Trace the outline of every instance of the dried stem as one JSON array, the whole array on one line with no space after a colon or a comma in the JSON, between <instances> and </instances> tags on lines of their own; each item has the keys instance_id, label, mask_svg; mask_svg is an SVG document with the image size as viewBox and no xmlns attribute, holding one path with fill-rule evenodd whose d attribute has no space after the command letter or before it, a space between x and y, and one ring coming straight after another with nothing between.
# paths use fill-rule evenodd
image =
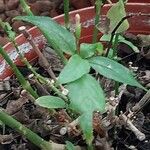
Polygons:
<instances>
[{"instance_id":1,"label":"dried stem","mask_svg":"<svg viewBox=\"0 0 150 150\"><path fill-rule=\"evenodd\" d=\"M146 138L144 133L143 133L136 128L133 124L129 118L126 118L128 117L124 114L122 112L120 116L119 116L122 121L123 119L124 124L127 125L127 126L136 136L138 140L142 141Z\"/></svg>"},{"instance_id":2,"label":"dried stem","mask_svg":"<svg viewBox=\"0 0 150 150\"><path fill-rule=\"evenodd\" d=\"M48 73L53 80L57 83L58 83L57 79L53 71L52 70L52 69L48 61L44 56L40 50L36 45L31 35L26 29L24 26L20 27L19 29L27 39L32 46L39 58L41 59L42 63L42 64L44 68ZM59 85L62 91L64 90L64 88L60 83Z\"/></svg>"},{"instance_id":3,"label":"dried stem","mask_svg":"<svg viewBox=\"0 0 150 150\"><path fill-rule=\"evenodd\" d=\"M72 129L76 129L76 127L79 123L79 118L76 119L64 127L63 126L60 130L60 133L63 135L70 132Z\"/></svg>"}]
</instances>

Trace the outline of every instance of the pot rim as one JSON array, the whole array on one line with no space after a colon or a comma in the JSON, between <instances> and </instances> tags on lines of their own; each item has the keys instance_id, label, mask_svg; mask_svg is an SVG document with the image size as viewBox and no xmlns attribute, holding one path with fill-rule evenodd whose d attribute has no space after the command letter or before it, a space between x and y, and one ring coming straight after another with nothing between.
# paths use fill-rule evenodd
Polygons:
<instances>
[{"instance_id":1,"label":"pot rim","mask_svg":"<svg viewBox=\"0 0 150 150\"><path fill-rule=\"evenodd\" d=\"M36 26L34 26L27 30L35 37L35 38L40 36L42 37L42 41L41 41L37 43L40 49L42 49L46 44L46 43L45 39L43 39L43 35L40 31ZM130 8L128 9L132 11L132 6L134 6L133 12L138 12L138 7L143 11L147 13L147 10L149 10L150 3L128 3L126 6ZM87 16L88 16L88 12L91 13L92 16L94 16L94 7L92 6L93 7L88 7L72 11L69 13L74 19L74 15L78 13L84 16L85 12L87 12ZM10 67L3 66L1 67L5 67L4 68L0 70L0 79L7 79L12 75L12 71ZM32 48L30 48L30 51L28 48L29 51L25 53L28 59L28 61L32 61L36 59L37 57ZM25 40L23 34L19 34L15 39L18 43L20 47L21 46L24 44ZM57 16L53 18L55 21L61 24L64 24L64 14ZM11 42L8 42L7 44L3 46L4 49L9 52L12 52L13 47ZM89 39L91 39L91 35L87 36L86 36L83 34L81 38L81 40L83 43L85 39L87 43L90 42ZM150 34L149 25L149 21L148 24L148 28L146 28L146 30L141 31L139 30L139 33L143 33ZM20 60L19 60L17 56L13 61L18 65L23 66L23 65ZM104 13L105 15L110 6L112 6L111 4L107 4L103 7L104 9ZM87 28L83 28L83 32L86 33L87 33ZM86 18L82 17L83 19L81 22L87 19L88 20L86 16ZM91 28L92 27L88 28L88 32L91 32ZM145 5L147 9L143 9L144 7ZM3 57L0 61L4 61ZM137 29L135 28L137 32L138 30L139 29ZM7 64L5 61L5 65ZM131 11L126 11L129 12ZM141 25L140 26L141 28ZM134 31L133 32L134 34Z\"/></svg>"},{"instance_id":2,"label":"pot rim","mask_svg":"<svg viewBox=\"0 0 150 150\"><path fill-rule=\"evenodd\" d=\"M79 13L86 10L88 11L89 10L94 9L94 6L89 7L83 8L69 12L70 15L75 13L78 12ZM128 3L125 5L130 6L148 6L146 5L150 6L150 3ZM56 20L63 17L65 15L63 14L55 17L52 18L55 20ZM38 28L35 26L34 26L29 29L27 30L30 31ZM109 7L113 5L114 4L105 4L104 7ZM4 50L11 42L9 42L3 46ZM15 39L15 40L19 39L22 35L23 34L19 34Z\"/></svg>"}]
</instances>

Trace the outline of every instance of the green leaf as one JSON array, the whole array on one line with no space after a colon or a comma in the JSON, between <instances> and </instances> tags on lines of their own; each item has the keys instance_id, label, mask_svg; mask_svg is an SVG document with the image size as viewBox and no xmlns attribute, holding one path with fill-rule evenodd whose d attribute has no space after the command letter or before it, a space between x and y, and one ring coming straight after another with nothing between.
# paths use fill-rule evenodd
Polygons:
<instances>
[{"instance_id":1,"label":"green leaf","mask_svg":"<svg viewBox=\"0 0 150 150\"><path fill-rule=\"evenodd\" d=\"M140 52L138 48L131 42L124 39L123 39L118 42L121 42L127 44L128 46L132 48L132 49L135 53L139 53Z\"/></svg>"},{"instance_id":2,"label":"green leaf","mask_svg":"<svg viewBox=\"0 0 150 150\"><path fill-rule=\"evenodd\" d=\"M96 52L101 53L103 52L103 45L99 42L97 43L92 44L82 43L80 46L80 56L83 58L88 58L94 55Z\"/></svg>"},{"instance_id":3,"label":"green leaf","mask_svg":"<svg viewBox=\"0 0 150 150\"><path fill-rule=\"evenodd\" d=\"M89 146L92 142L93 140L93 114L91 113L85 113L82 115L81 116L79 119L79 122L83 132L84 136L86 140L86 142Z\"/></svg>"},{"instance_id":4,"label":"green leaf","mask_svg":"<svg viewBox=\"0 0 150 150\"><path fill-rule=\"evenodd\" d=\"M125 8L124 5L123 0L120 0L112 6L107 13L106 17L107 15L107 17L110 21L109 29L109 33L111 33L117 25L122 19L123 18L126 16ZM119 27L116 32L116 33L120 33L125 31L129 28L129 24L127 20L124 20L123 22Z\"/></svg>"},{"instance_id":5,"label":"green leaf","mask_svg":"<svg viewBox=\"0 0 150 150\"><path fill-rule=\"evenodd\" d=\"M56 108L65 108L66 106L65 102L64 102L61 98L53 96L42 96L43 97L39 97L37 100L36 98L35 104L36 104L42 107L51 109Z\"/></svg>"},{"instance_id":6,"label":"green leaf","mask_svg":"<svg viewBox=\"0 0 150 150\"><path fill-rule=\"evenodd\" d=\"M67 86L68 91L69 89L69 95L68 95L70 99L70 103L69 107L78 112L83 113L87 113L95 111L99 111L103 112L105 108L105 100L103 91L100 85L91 75L87 74L86 74L79 79L75 81L70 83Z\"/></svg>"},{"instance_id":7,"label":"green leaf","mask_svg":"<svg viewBox=\"0 0 150 150\"><path fill-rule=\"evenodd\" d=\"M71 33L67 30L58 24L52 19L50 17L38 16L18 16L14 18L17 20L22 20L33 24L39 28L42 32L46 38L48 42L56 51L59 55L62 55L62 51L68 54L74 54L76 49L75 38L72 33Z\"/></svg>"},{"instance_id":8,"label":"green leaf","mask_svg":"<svg viewBox=\"0 0 150 150\"><path fill-rule=\"evenodd\" d=\"M67 64L61 72L59 76L59 77L58 81L63 84L66 83L68 83L76 80L83 76L83 75L88 73L90 69L90 66L88 61L81 58L79 55L76 54L72 56L69 60Z\"/></svg>"},{"instance_id":9,"label":"green leaf","mask_svg":"<svg viewBox=\"0 0 150 150\"><path fill-rule=\"evenodd\" d=\"M71 142L67 141L65 142L66 144L66 150L75 150L75 148L73 144Z\"/></svg>"},{"instance_id":10,"label":"green leaf","mask_svg":"<svg viewBox=\"0 0 150 150\"><path fill-rule=\"evenodd\" d=\"M100 84L90 75L88 74L86 74L79 79L75 81L70 83L67 86L68 91L69 89L69 95L70 103L69 107L77 112L81 113L82 114L80 120L79 118L80 125L82 129L87 142L89 144L92 142L93 138L93 120L92 122L93 111L99 111L104 112L105 106L105 99L103 91L101 88Z\"/></svg>"},{"instance_id":11,"label":"green leaf","mask_svg":"<svg viewBox=\"0 0 150 150\"><path fill-rule=\"evenodd\" d=\"M134 86L141 88L145 90L145 88L139 83L135 80L130 70L117 62L108 58L104 57L96 56L98 57L94 57L90 59L89 60L89 61L91 65L95 70L101 74L106 77L114 80L120 82Z\"/></svg>"},{"instance_id":12,"label":"green leaf","mask_svg":"<svg viewBox=\"0 0 150 150\"><path fill-rule=\"evenodd\" d=\"M103 34L101 38L100 37L100 41L102 41L107 42L105 41L109 42L111 39L111 34ZM119 35L118 40L120 41L125 39L123 36ZM116 35L114 35L113 42L115 42L115 39Z\"/></svg>"},{"instance_id":13,"label":"green leaf","mask_svg":"<svg viewBox=\"0 0 150 150\"><path fill-rule=\"evenodd\" d=\"M118 39L118 43L124 43L128 45L128 46L132 48L132 49L135 53L139 53L140 52L138 48L131 42L125 39L123 36L119 35ZM100 41L110 41L111 37L111 34L104 34L100 39ZM113 44L115 41L114 40L116 35L115 35L113 39Z\"/></svg>"}]
</instances>

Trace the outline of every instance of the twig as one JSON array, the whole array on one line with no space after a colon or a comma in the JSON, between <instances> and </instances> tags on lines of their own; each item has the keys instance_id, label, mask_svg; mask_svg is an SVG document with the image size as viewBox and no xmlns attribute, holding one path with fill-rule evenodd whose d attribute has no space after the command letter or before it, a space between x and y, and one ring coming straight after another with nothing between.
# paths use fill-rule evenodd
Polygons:
<instances>
[{"instance_id":1,"label":"twig","mask_svg":"<svg viewBox=\"0 0 150 150\"><path fill-rule=\"evenodd\" d=\"M123 119L124 124L127 125L128 128L134 133L138 140L142 141L146 138L145 134L138 130L133 124L129 118L127 118L127 116L121 112L120 116L119 117L122 121Z\"/></svg>"},{"instance_id":2,"label":"twig","mask_svg":"<svg viewBox=\"0 0 150 150\"><path fill-rule=\"evenodd\" d=\"M76 127L79 123L79 118L76 119L70 123L66 126L61 128L60 130L60 134L62 135L66 135L65 134L70 132L72 129L76 129Z\"/></svg>"},{"instance_id":3,"label":"twig","mask_svg":"<svg viewBox=\"0 0 150 150\"><path fill-rule=\"evenodd\" d=\"M44 68L48 73L53 80L57 83L58 83L57 79L53 71L52 70L52 69L48 61L44 56L40 50L36 45L30 33L26 30L25 26L21 26L19 29L27 39L33 48L40 59L41 59L42 63L42 64ZM64 90L64 88L60 83L59 85L62 91Z\"/></svg>"}]
</instances>

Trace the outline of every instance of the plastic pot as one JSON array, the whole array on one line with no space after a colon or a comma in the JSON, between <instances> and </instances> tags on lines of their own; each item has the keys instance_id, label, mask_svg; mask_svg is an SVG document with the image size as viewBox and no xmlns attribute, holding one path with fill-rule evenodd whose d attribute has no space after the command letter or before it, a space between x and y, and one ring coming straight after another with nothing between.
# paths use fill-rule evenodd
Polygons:
<instances>
[{"instance_id":1,"label":"plastic pot","mask_svg":"<svg viewBox=\"0 0 150 150\"><path fill-rule=\"evenodd\" d=\"M82 26L82 31L81 42L90 43L92 39L92 37L94 21L95 12L93 7L89 7L87 8L86 8L71 12L70 15L71 22L74 22L74 17L77 13L80 14L81 18ZM150 22L149 17L145 16L136 16L136 17L129 19L130 27L128 31L129 32L135 34L150 34ZM37 57L34 51L23 35L21 34L16 38L16 42L18 43L20 51L24 53L26 58L30 61L31 61L37 58ZM126 10L128 14L132 13L136 14L140 12L144 14L149 14L150 6L150 4L130 3L126 5ZM33 37L36 43L40 49L43 49L46 44L46 40L42 34L37 28L38 27L34 27L29 30L30 33ZM4 79L11 76L13 73L11 69L7 64L4 59L0 56L0 79ZM12 43L8 43L3 47L7 52L11 58L16 64L20 66L23 65L19 59L17 53L14 48ZM105 15L110 7L109 3L108 5L105 5L102 9L102 16L101 20L105 19ZM63 15L61 15L56 17L53 19L62 25L64 22Z\"/></svg>"}]
</instances>

